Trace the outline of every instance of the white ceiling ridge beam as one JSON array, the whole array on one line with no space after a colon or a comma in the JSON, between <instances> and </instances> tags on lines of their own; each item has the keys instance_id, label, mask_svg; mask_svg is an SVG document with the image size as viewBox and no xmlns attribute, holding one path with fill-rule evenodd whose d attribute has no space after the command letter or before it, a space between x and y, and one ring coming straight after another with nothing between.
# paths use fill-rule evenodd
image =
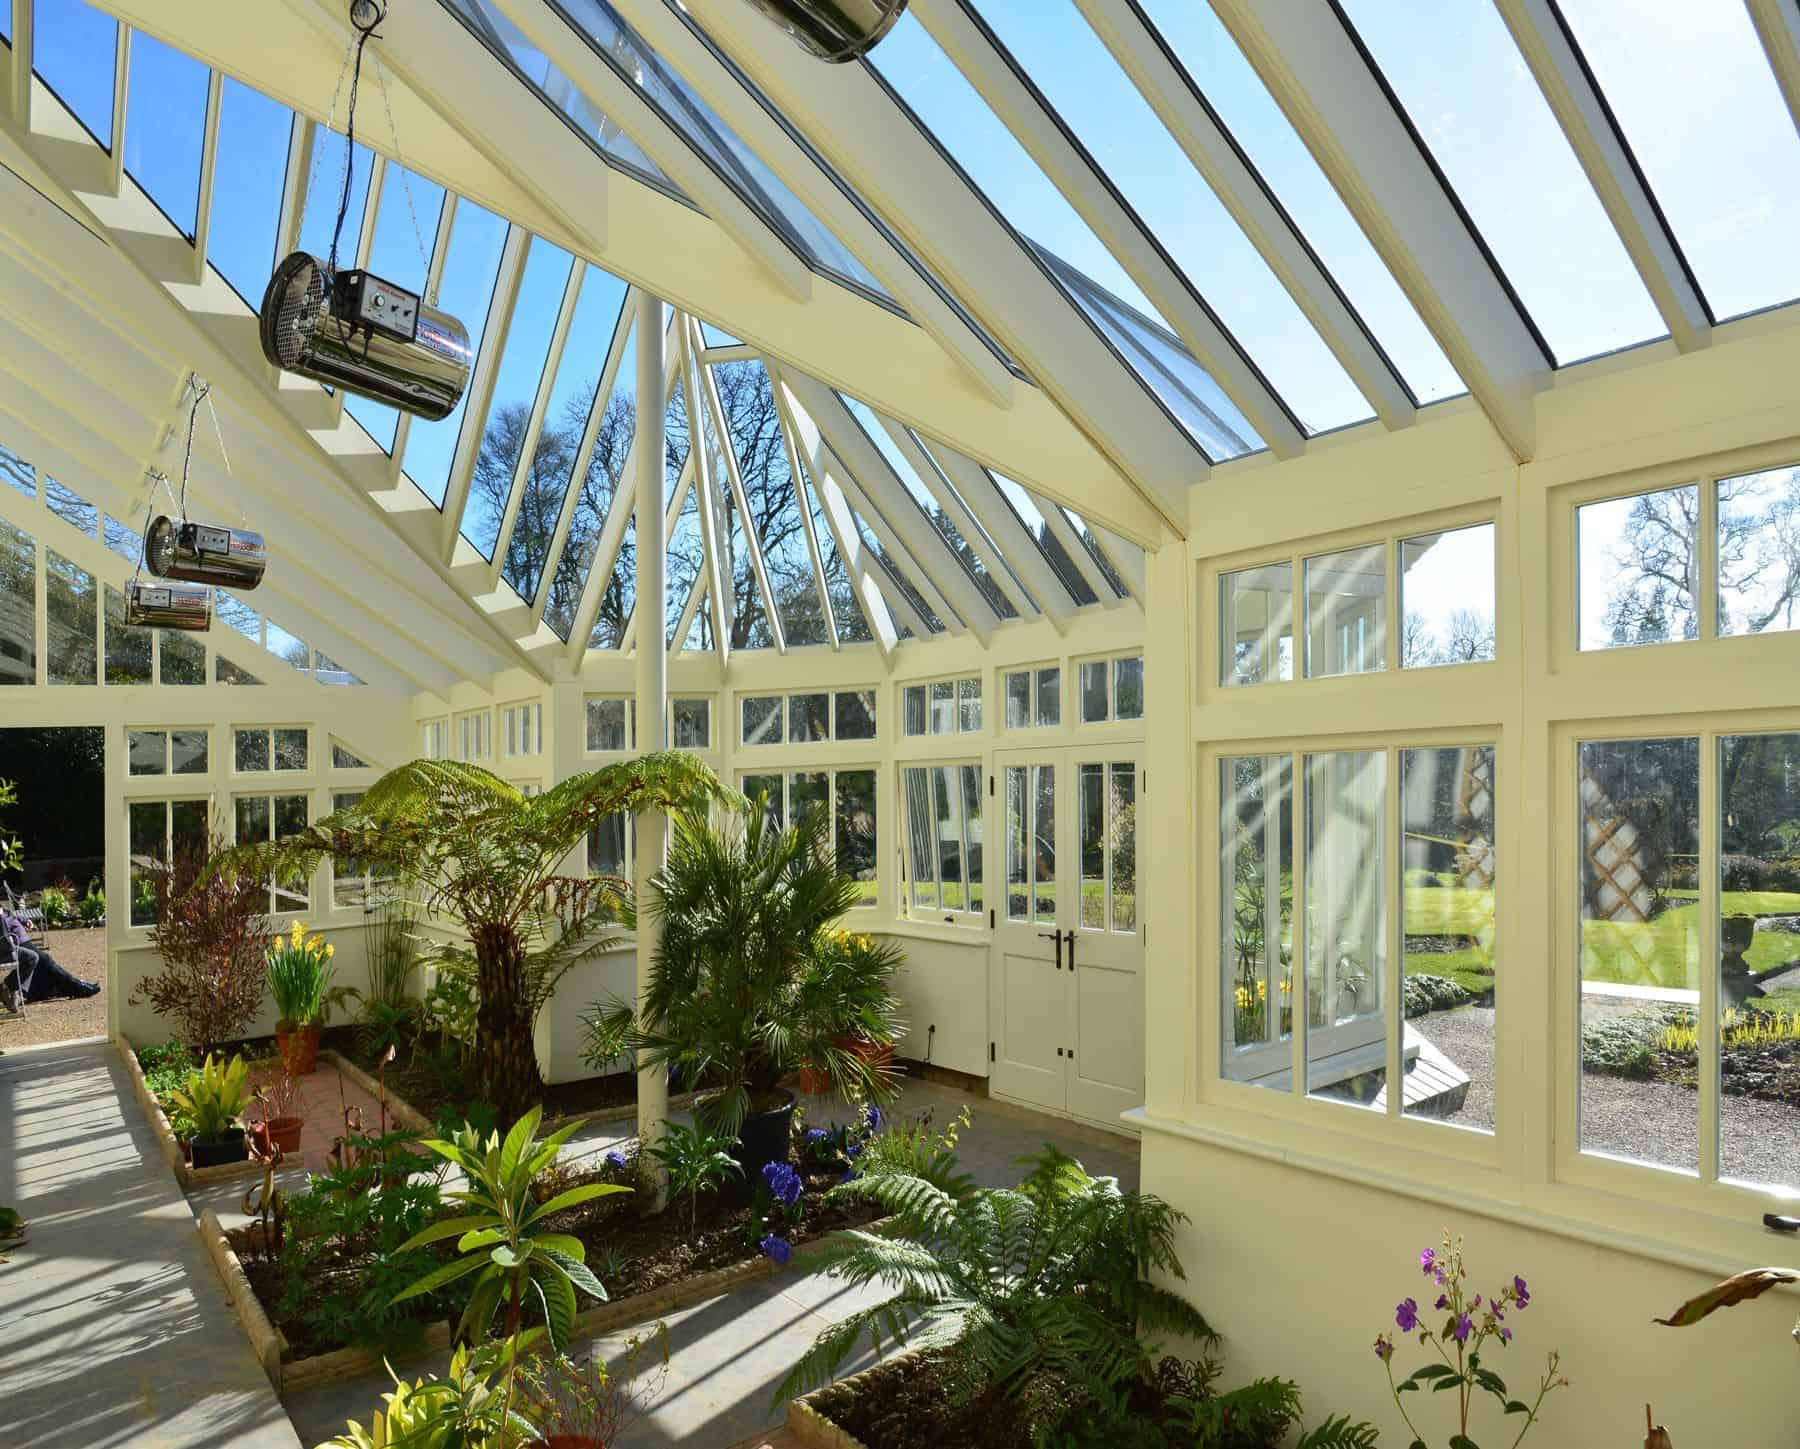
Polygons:
<instances>
[{"instance_id":1,"label":"white ceiling ridge beam","mask_svg":"<svg viewBox=\"0 0 1800 1449\"><path fill-rule=\"evenodd\" d=\"M671 538L694 482L695 472L694 461L691 450L678 476L676 485L665 508L664 519L664 538ZM634 596L632 608L628 611L619 646L620 653L627 653L635 647L639 614L639 599ZM696 570L696 581L690 587L690 600L705 579L705 569ZM666 619L666 598L663 611Z\"/></svg>"},{"instance_id":2,"label":"white ceiling ridge beam","mask_svg":"<svg viewBox=\"0 0 1800 1449\"><path fill-rule=\"evenodd\" d=\"M440 525L440 559L447 567L453 561L472 487L473 473L479 456L533 234L515 223L508 227L480 343L468 387L458 436L449 469Z\"/></svg>"},{"instance_id":3,"label":"white ceiling ridge beam","mask_svg":"<svg viewBox=\"0 0 1800 1449\"><path fill-rule=\"evenodd\" d=\"M203 283L207 272L207 259L210 237L223 85L224 78L222 72L210 70L204 124L193 248L192 282L196 285Z\"/></svg>"},{"instance_id":4,"label":"white ceiling ridge beam","mask_svg":"<svg viewBox=\"0 0 1800 1449\"><path fill-rule=\"evenodd\" d=\"M782 375L799 406L808 413L867 501L865 521L912 572L914 585L921 588L948 627L958 618L984 646L990 642L998 615L963 563L958 559L859 422L833 390L804 375L783 369Z\"/></svg>"},{"instance_id":5,"label":"white ceiling ridge beam","mask_svg":"<svg viewBox=\"0 0 1800 1449\"><path fill-rule=\"evenodd\" d=\"M1293 415L1209 307L1118 194L1105 181L1053 117L1047 106L1006 60L984 27L960 0L913 0L912 10L965 77L1111 253L1192 354L1231 399L1278 458L1296 457L1305 451L1306 435Z\"/></svg>"},{"instance_id":6,"label":"white ceiling ridge beam","mask_svg":"<svg viewBox=\"0 0 1800 1449\"><path fill-rule=\"evenodd\" d=\"M274 614L279 625L316 648L325 647L330 657L390 690L387 680L396 677L414 690L446 685L459 676L441 661L408 649L387 655L374 650L316 611L314 598L267 584L247 597L259 614ZM76 451L60 450L55 438L38 426L48 416L61 416L53 406L34 405L28 414L18 407L7 377L0 380L0 418L4 418L8 436L26 445L16 450L98 508L116 517L133 512L130 494L99 474ZM0 516L119 591L138 571L132 563L39 503L11 489L0 489ZM228 626L220 623L206 635L216 645L231 642L241 647L221 650L234 662L265 678L273 665L292 666Z\"/></svg>"},{"instance_id":7,"label":"white ceiling ridge beam","mask_svg":"<svg viewBox=\"0 0 1800 1449\"><path fill-rule=\"evenodd\" d=\"M933 458L977 515L1013 567L1037 599L1042 612L1060 634L1066 634L1077 609L1067 587L1045 557L1041 547L1005 499L983 467L948 445L932 439L929 444ZM982 505L992 503L984 512Z\"/></svg>"},{"instance_id":8,"label":"white ceiling ridge beam","mask_svg":"<svg viewBox=\"0 0 1800 1449\"><path fill-rule=\"evenodd\" d=\"M1001 407L1010 407L1018 384L1005 365L920 272L884 230L872 221L663 0L613 0L614 6L667 65L677 72L858 260L902 308L941 344L974 385Z\"/></svg>"},{"instance_id":9,"label":"white ceiling ridge beam","mask_svg":"<svg viewBox=\"0 0 1800 1449\"><path fill-rule=\"evenodd\" d=\"M805 467L796 474L810 479L856 603L884 660L891 669L893 651L899 640L894 615L902 610L909 619L918 618L914 610L887 578L872 565L836 476L837 463L812 420L800 409L779 375L771 370L773 393L785 433ZM921 619L915 631L925 638L929 633Z\"/></svg>"},{"instance_id":10,"label":"white ceiling ridge beam","mask_svg":"<svg viewBox=\"0 0 1800 1449\"><path fill-rule=\"evenodd\" d=\"M1486 252L1446 190L1382 83L1342 22L1311 0L1213 0L1215 10L1309 149L1516 460L1529 461L1536 452L1535 398L1550 382L1550 361Z\"/></svg>"},{"instance_id":11,"label":"white ceiling ridge beam","mask_svg":"<svg viewBox=\"0 0 1800 1449\"><path fill-rule=\"evenodd\" d=\"M1361 320L1180 65L1132 5L1119 5L1116 0L1073 0L1086 20L1280 281L1386 426L1394 430L1412 425L1418 414L1415 400Z\"/></svg>"},{"instance_id":12,"label":"white ceiling ridge beam","mask_svg":"<svg viewBox=\"0 0 1800 1449\"><path fill-rule=\"evenodd\" d=\"M590 563L568 640L564 646L566 663L577 668L585 653L604 598L606 585L614 568L635 507L635 480L640 435L635 428L603 525L594 558ZM665 328L664 395L671 395L681 369L680 332L676 324L677 313L671 307Z\"/></svg>"},{"instance_id":13,"label":"white ceiling ridge beam","mask_svg":"<svg viewBox=\"0 0 1800 1449\"><path fill-rule=\"evenodd\" d=\"M590 468L607 408L610 403L626 344L632 330L638 289L628 286L621 310L617 318L583 430L572 459L571 471L550 543L545 552L544 572L532 603L532 627L541 622L549 600L552 580L572 530L577 501Z\"/></svg>"},{"instance_id":14,"label":"white ceiling ridge beam","mask_svg":"<svg viewBox=\"0 0 1800 1449\"><path fill-rule=\"evenodd\" d=\"M762 216L650 102L642 89L626 81L548 0L493 0L496 5L592 105L620 127L695 204L738 242L792 299L803 300L810 295L814 280L811 268L775 226Z\"/></svg>"},{"instance_id":15,"label":"white ceiling ridge beam","mask_svg":"<svg viewBox=\"0 0 1800 1449\"><path fill-rule=\"evenodd\" d=\"M777 425L790 473L790 484L794 492L806 542L815 591L819 600L829 646L834 653L840 651L842 645L832 604L823 555L819 542L806 482L781 392L771 382L771 390L777 409Z\"/></svg>"},{"instance_id":16,"label":"white ceiling ridge beam","mask_svg":"<svg viewBox=\"0 0 1800 1449\"><path fill-rule=\"evenodd\" d=\"M722 669L729 667L732 628L735 620L735 574L730 574L727 584L721 584L725 551L717 508L718 494L711 473L701 419L702 391L697 365L684 329L678 332L676 345L679 350L684 377L684 400L689 436L688 459L695 464L703 553L702 570L708 581L709 609L714 629L714 647Z\"/></svg>"},{"instance_id":17,"label":"white ceiling ridge beam","mask_svg":"<svg viewBox=\"0 0 1800 1449\"><path fill-rule=\"evenodd\" d=\"M878 412L874 414L885 432L984 570L994 589L1008 601L1021 618L1035 617L1041 609L1008 572L982 521L976 517L944 479L910 429Z\"/></svg>"},{"instance_id":18,"label":"white ceiling ridge beam","mask_svg":"<svg viewBox=\"0 0 1800 1449\"><path fill-rule=\"evenodd\" d=\"M486 589L491 592L499 587L511 541L546 420L550 400L564 356L588 263L576 256L571 262L548 350L528 417L519 455L512 472L492 560L487 570Z\"/></svg>"},{"instance_id":19,"label":"white ceiling ridge beam","mask_svg":"<svg viewBox=\"0 0 1800 1449\"><path fill-rule=\"evenodd\" d=\"M742 530L760 595L763 600L774 646L778 654L786 654L785 632L781 621L760 540L756 534L756 520L750 506L727 417L713 372L702 358L700 325L690 316L678 313L684 320L684 337L703 385L700 401L711 414L715 433L724 459L728 483L740 517Z\"/></svg>"},{"instance_id":20,"label":"white ceiling ridge beam","mask_svg":"<svg viewBox=\"0 0 1800 1449\"><path fill-rule=\"evenodd\" d=\"M1800 12L1790 0L1744 0L1796 127L1800 131Z\"/></svg>"},{"instance_id":21,"label":"white ceiling ridge beam","mask_svg":"<svg viewBox=\"0 0 1800 1449\"><path fill-rule=\"evenodd\" d=\"M861 66L828 66L809 59L748 6L734 5L708 9L707 31L855 189L893 226L1087 437L1124 475L1137 495L1173 530L1187 528L1186 487L1205 473L1205 460L1196 446L1059 286L881 84ZM892 414L934 431L929 418L890 406ZM1054 467L1035 471L1053 477Z\"/></svg>"},{"instance_id":22,"label":"white ceiling ridge beam","mask_svg":"<svg viewBox=\"0 0 1800 1449\"><path fill-rule=\"evenodd\" d=\"M1711 344L1711 313L1673 234L1611 116L1610 110L1551 0L1496 0L1496 5L1680 351L1690 352Z\"/></svg>"}]
</instances>

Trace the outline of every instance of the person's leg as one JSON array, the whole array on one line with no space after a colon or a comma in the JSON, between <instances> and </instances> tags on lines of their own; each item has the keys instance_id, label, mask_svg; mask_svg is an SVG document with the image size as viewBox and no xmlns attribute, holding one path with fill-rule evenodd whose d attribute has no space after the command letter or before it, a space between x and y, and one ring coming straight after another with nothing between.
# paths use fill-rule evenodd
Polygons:
<instances>
[{"instance_id":1,"label":"person's leg","mask_svg":"<svg viewBox=\"0 0 1800 1449\"><path fill-rule=\"evenodd\" d=\"M70 973L57 962L47 949L19 946L16 951L24 973L26 1000L36 1002L62 997L83 998L98 994L99 984L84 981Z\"/></svg>"}]
</instances>

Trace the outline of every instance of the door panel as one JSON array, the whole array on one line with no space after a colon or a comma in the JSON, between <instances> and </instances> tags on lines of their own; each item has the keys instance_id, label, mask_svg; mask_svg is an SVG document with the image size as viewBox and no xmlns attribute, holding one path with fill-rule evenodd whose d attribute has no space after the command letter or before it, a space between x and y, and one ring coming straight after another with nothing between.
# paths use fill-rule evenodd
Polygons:
<instances>
[{"instance_id":1,"label":"door panel","mask_svg":"<svg viewBox=\"0 0 1800 1449\"><path fill-rule=\"evenodd\" d=\"M1052 752L1037 752L1031 755L1004 756L996 765L997 792L1001 800L1006 867L1004 895L996 909L992 963L990 970L994 1050L989 1072L992 1092L1057 1111L1066 1110L1066 991L1056 917L1058 843L1056 839L1058 768Z\"/></svg>"},{"instance_id":2,"label":"door panel","mask_svg":"<svg viewBox=\"0 0 1800 1449\"><path fill-rule=\"evenodd\" d=\"M1060 1109L1064 1098L1064 1062L1062 1055L1065 1011L1063 977L1050 960L1007 952L1001 955L999 974L1000 1000L996 1018L997 1052L991 1068L992 1090Z\"/></svg>"},{"instance_id":3,"label":"door panel","mask_svg":"<svg viewBox=\"0 0 1800 1449\"><path fill-rule=\"evenodd\" d=\"M1137 911L1137 815L1139 763L1134 749L1109 751L1100 756L1078 746L1069 772L1074 782L1076 840L1071 844L1079 860L1080 890L1068 940L1069 1039L1075 1056L1070 1066L1068 1110L1081 1117L1112 1123L1120 1112L1142 1104L1143 1038L1142 950Z\"/></svg>"}]
</instances>

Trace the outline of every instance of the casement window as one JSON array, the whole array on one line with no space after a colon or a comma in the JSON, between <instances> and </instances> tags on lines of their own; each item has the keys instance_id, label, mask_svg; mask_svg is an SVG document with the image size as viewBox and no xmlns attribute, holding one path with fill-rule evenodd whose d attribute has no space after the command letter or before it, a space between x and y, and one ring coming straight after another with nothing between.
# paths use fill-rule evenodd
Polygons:
<instances>
[{"instance_id":1,"label":"casement window","mask_svg":"<svg viewBox=\"0 0 1800 1449\"><path fill-rule=\"evenodd\" d=\"M1003 683L1005 728L1009 730L1058 726L1061 721L1061 670L1057 665L1006 672Z\"/></svg>"},{"instance_id":2,"label":"casement window","mask_svg":"<svg viewBox=\"0 0 1800 1449\"><path fill-rule=\"evenodd\" d=\"M585 748L590 753L624 752L637 749L635 698L623 695L589 695L585 701ZM668 700L669 739L674 749L711 750L711 696L676 696Z\"/></svg>"},{"instance_id":3,"label":"casement window","mask_svg":"<svg viewBox=\"0 0 1800 1449\"><path fill-rule=\"evenodd\" d=\"M501 712L502 724L501 736L503 756L508 759L540 755L543 750L543 707L541 702L534 701L503 707Z\"/></svg>"},{"instance_id":4,"label":"casement window","mask_svg":"<svg viewBox=\"0 0 1800 1449\"><path fill-rule=\"evenodd\" d=\"M233 730L234 753L233 762L237 773L263 773L271 771L305 771L308 767L308 731L305 727L291 728L238 727Z\"/></svg>"},{"instance_id":5,"label":"casement window","mask_svg":"<svg viewBox=\"0 0 1800 1449\"><path fill-rule=\"evenodd\" d=\"M819 742L838 740L870 740L876 738L876 703L875 690L857 690L797 692L785 695L746 695L740 697L740 742L745 746Z\"/></svg>"},{"instance_id":6,"label":"casement window","mask_svg":"<svg viewBox=\"0 0 1800 1449\"><path fill-rule=\"evenodd\" d=\"M456 720L457 730L458 758L465 762L480 762L489 759L492 753L492 714L488 709L459 715Z\"/></svg>"},{"instance_id":7,"label":"casement window","mask_svg":"<svg viewBox=\"0 0 1800 1449\"><path fill-rule=\"evenodd\" d=\"M1222 1076L1263 1088L1491 1131L1494 1125L1495 835L1495 749L1487 743L1271 753L1219 759ZM1390 1091L1389 1075L1397 1062L1401 1092Z\"/></svg>"},{"instance_id":8,"label":"casement window","mask_svg":"<svg viewBox=\"0 0 1800 1449\"><path fill-rule=\"evenodd\" d=\"M331 872L331 898L333 906L341 908L364 908L377 899L393 878L391 872L374 869L365 862L352 859L327 859ZM365 791L333 792L332 809L334 813L351 808L363 800Z\"/></svg>"},{"instance_id":9,"label":"casement window","mask_svg":"<svg viewBox=\"0 0 1800 1449\"><path fill-rule=\"evenodd\" d=\"M156 923L154 863L173 859L177 851L204 849L208 843L210 804L207 799L133 800L126 804L131 891L128 921L131 926L147 926Z\"/></svg>"},{"instance_id":10,"label":"casement window","mask_svg":"<svg viewBox=\"0 0 1800 1449\"><path fill-rule=\"evenodd\" d=\"M754 802L761 800L767 817L779 827L815 810L825 810L831 826L828 835L838 868L858 881L861 894L857 906L873 908L877 905L877 771L872 768L797 771L785 773L742 773L738 787Z\"/></svg>"},{"instance_id":11,"label":"casement window","mask_svg":"<svg viewBox=\"0 0 1800 1449\"><path fill-rule=\"evenodd\" d=\"M587 870L589 875L606 875L629 879L634 876L634 834L630 812L618 812L606 817L589 829L587 840Z\"/></svg>"},{"instance_id":12,"label":"casement window","mask_svg":"<svg viewBox=\"0 0 1800 1449\"><path fill-rule=\"evenodd\" d=\"M1144 682L1142 653L1112 658L1082 661L1077 667L1077 685L1080 724L1141 721L1144 716Z\"/></svg>"},{"instance_id":13,"label":"casement window","mask_svg":"<svg viewBox=\"0 0 1800 1449\"><path fill-rule=\"evenodd\" d=\"M128 773L133 776L152 776L168 774L207 774L209 766L209 731L203 727L194 729L146 730L131 729L127 731Z\"/></svg>"},{"instance_id":14,"label":"casement window","mask_svg":"<svg viewBox=\"0 0 1800 1449\"><path fill-rule=\"evenodd\" d=\"M905 911L914 920L963 925L983 925L983 771L979 762L907 766L901 770L901 798L907 839L902 858Z\"/></svg>"},{"instance_id":15,"label":"casement window","mask_svg":"<svg viewBox=\"0 0 1800 1449\"><path fill-rule=\"evenodd\" d=\"M905 685L902 692L903 733L909 737L963 733L979 733L983 727L983 703L982 680L979 674Z\"/></svg>"},{"instance_id":16,"label":"casement window","mask_svg":"<svg viewBox=\"0 0 1800 1449\"><path fill-rule=\"evenodd\" d=\"M422 758L435 760L449 758L449 724L446 718L420 722L420 753Z\"/></svg>"},{"instance_id":17,"label":"casement window","mask_svg":"<svg viewBox=\"0 0 1800 1449\"><path fill-rule=\"evenodd\" d=\"M267 841L305 830L310 818L310 797L304 793L243 795L234 797L234 843L239 844ZM271 877L269 911L273 914L302 911L310 907L310 881L303 873L290 876Z\"/></svg>"}]
</instances>

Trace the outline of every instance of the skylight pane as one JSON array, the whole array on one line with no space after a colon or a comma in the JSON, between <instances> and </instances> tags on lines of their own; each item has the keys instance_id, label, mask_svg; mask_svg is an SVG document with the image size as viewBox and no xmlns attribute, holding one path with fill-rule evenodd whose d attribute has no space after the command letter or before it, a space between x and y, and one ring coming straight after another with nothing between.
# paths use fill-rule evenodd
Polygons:
<instances>
[{"instance_id":1,"label":"skylight pane","mask_svg":"<svg viewBox=\"0 0 1800 1449\"><path fill-rule=\"evenodd\" d=\"M461 523L461 534L487 558L492 558L548 354L573 261L571 254L540 238L532 238L528 252L472 474L468 498Z\"/></svg>"},{"instance_id":2,"label":"skylight pane","mask_svg":"<svg viewBox=\"0 0 1800 1449\"><path fill-rule=\"evenodd\" d=\"M534 602L548 562L547 553L558 527L571 476L578 465L577 454L588 424L615 328L619 324L626 284L597 266L586 267L575 312L546 408L544 422L524 482L520 506L503 565L503 577L526 600Z\"/></svg>"},{"instance_id":3,"label":"skylight pane","mask_svg":"<svg viewBox=\"0 0 1800 1449\"><path fill-rule=\"evenodd\" d=\"M626 524L617 565L601 585L601 599L589 640L589 648L616 649L621 647L625 624L635 606L636 594L635 543L635 518Z\"/></svg>"},{"instance_id":4,"label":"skylight pane","mask_svg":"<svg viewBox=\"0 0 1800 1449\"><path fill-rule=\"evenodd\" d=\"M429 267L429 254L445 192L435 183L392 162L385 169L367 267L374 274L412 291L423 293ZM347 393L345 407L386 452L392 451L398 415L395 408Z\"/></svg>"},{"instance_id":5,"label":"skylight pane","mask_svg":"<svg viewBox=\"0 0 1800 1449\"><path fill-rule=\"evenodd\" d=\"M1064 506L1054 505L1059 507L1062 515L1081 541L1093 562L1117 597L1123 598L1128 596L1128 591L1122 578L1102 547L1099 541L1080 514Z\"/></svg>"},{"instance_id":6,"label":"skylight pane","mask_svg":"<svg viewBox=\"0 0 1800 1449\"><path fill-rule=\"evenodd\" d=\"M881 570L887 574L891 582L905 597L932 633L944 633L946 625L884 547L880 539L863 519L859 510L852 507L851 511L860 537Z\"/></svg>"},{"instance_id":7,"label":"skylight pane","mask_svg":"<svg viewBox=\"0 0 1800 1449\"><path fill-rule=\"evenodd\" d=\"M338 266L354 267L373 158L371 152L360 143L353 144L353 173L340 234L336 224L342 198L346 163L345 138L322 128L317 130L299 237L298 247L325 262L331 258L334 235L338 238Z\"/></svg>"},{"instance_id":8,"label":"skylight pane","mask_svg":"<svg viewBox=\"0 0 1800 1449\"><path fill-rule=\"evenodd\" d=\"M608 160L647 179L678 198L686 199L653 161L616 124L585 97L570 78L549 62L492 0L440 0L446 9L457 16L488 49L513 69L581 134L596 146Z\"/></svg>"},{"instance_id":9,"label":"skylight pane","mask_svg":"<svg viewBox=\"0 0 1800 1449\"><path fill-rule=\"evenodd\" d=\"M1184 392L1217 387L1190 356L1185 361L1196 375L1186 387L1170 387L1175 366L1145 368L1146 351L1181 348L1173 334L1103 244L1018 143L915 18L907 14L887 36L870 62L999 212L1021 235L1065 264L1052 272L1095 325L1125 355L1127 364L1191 434L1210 458L1237 456L1262 445L1246 421L1218 395L1210 405L1229 419L1226 427L1209 431ZM1159 338L1121 347L1121 333L1133 325L1161 333ZM1089 281L1081 292L1070 286L1071 273Z\"/></svg>"},{"instance_id":10,"label":"skylight pane","mask_svg":"<svg viewBox=\"0 0 1800 1449\"><path fill-rule=\"evenodd\" d=\"M1800 297L1800 140L1744 4L1697 4L1690 0L1560 0L1560 7L1716 316L1733 317Z\"/></svg>"},{"instance_id":11,"label":"skylight pane","mask_svg":"<svg viewBox=\"0 0 1800 1449\"><path fill-rule=\"evenodd\" d=\"M480 349L507 231L507 222L467 200L457 201L439 299L439 308L457 317L468 330L472 351ZM416 417L410 426L403 461L404 472L441 509L445 500L449 470L468 399L466 390L449 417L435 423Z\"/></svg>"},{"instance_id":12,"label":"skylight pane","mask_svg":"<svg viewBox=\"0 0 1800 1449\"><path fill-rule=\"evenodd\" d=\"M1097 596L1048 524L1036 502L1023 486L1002 474L987 470L1003 505L1012 509L1077 605L1098 603Z\"/></svg>"},{"instance_id":13,"label":"skylight pane","mask_svg":"<svg viewBox=\"0 0 1800 1449\"><path fill-rule=\"evenodd\" d=\"M664 639L672 639L696 581L704 570L704 540L699 518L697 489L690 489L675 524L668 537L668 556L665 580L665 606ZM721 567L719 574L725 588L731 586L730 572Z\"/></svg>"},{"instance_id":14,"label":"skylight pane","mask_svg":"<svg viewBox=\"0 0 1800 1449\"><path fill-rule=\"evenodd\" d=\"M223 85L213 187L214 200L208 236L208 259L251 309L259 308L275 259L293 117L291 111L228 76Z\"/></svg>"},{"instance_id":15,"label":"skylight pane","mask_svg":"<svg viewBox=\"0 0 1800 1449\"><path fill-rule=\"evenodd\" d=\"M707 103L632 30L604 0L551 0L551 5L590 40L596 54L642 91L649 102L753 208L781 232L813 265L886 299L887 294L878 281Z\"/></svg>"},{"instance_id":16,"label":"skylight pane","mask_svg":"<svg viewBox=\"0 0 1800 1449\"><path fill-rule=\"evenodd\" d=\"M305 672L310 668L310 651L307 643L286 630L272 620L264 618L265 630L264 647L271 653L289 663L298 670Z\"/></svg>"},{"instance_id":17,"label":"skylight pane","mask_svg":"<svg viewBox=\"0 0 1800 1449\"><path fill-rule=\"evenodd\" d=\"M1209 6L1188 0L1137 0L1255 169L1292 219L1418 401L1426 404L1465 392L1464 384L1288 120Z\"/></svg>"},{"instance_id":18,"label":"skylight pane","mask_svg":"<svg viewBox=\"0 0 1800 1449\"><path fill-rule=\"evenodd\" d=\"M1156 240L1309 432L1319 432L1367 419L1373 410L1287 291L1070 0L977 0L981 15Z\"/></svg>"},{"instance_id":19,"label":"skylight pane","mask_svg":"<svg viewBox=\"0 0 1800 1449\"><path fill-rule=\"evenodd\" d=\"M1491 0L1344 0L1343 8L1560 365L1660 337L1666 329L1554 116Z\"/></svg>"},{"instance_id":20,"label":"skylight pane","mask_svg":"<svg viewBox=\"0 0 1800 1449\"><path fill-rule=\"evenodd\" d=\"M96 507L51 476L46 475L44 503L50 512L84 533L91 535L95 533L98 516Z\"/></svg>"},{"instance_id":21,"label":"skylight pane","mask_svg":"<svg viewBox=\"0 0 1800 1449\"><path fill-rule=\"evenodd\" d=\"M201 157L204 142L209 69L194 59L141 32L132 36L126 104L125 168L183 235L191 237L196 230Z\"/></svg>"},{"instance_id":22,"label":"skylight pane","mask_svg":"<svg viewBox=\"0 0 1800 1449\"><path fill-rule=\"evenodd\" d=\"M1031 601L1036 608L1042 605L1035 599L1018 571L1015 560L999 547L982 515L973 508L957 487L936 457L931 444L917 432L908 430L931 466L940 486L956 499L977 529L990 557L998 559L1010 578L1019 598Z\"/></svg>"},{"instance_id":23,"label":"skylight pane","mask_svg":"<svg viewBox=\"0 0 1800 1449\"><path fill-rule=\"evenodd\" d=\"M626 339L612 395L605 400L593 451L583 463L583 479L576 493L569 531L551 580L544 620L565 642L569 638L587 576L593 564L608 511L622 482L635 428L635 332Z\"/></svg>"},{"instance_id":24,"label":"skylight pane","mask_svg":"<svg viewBox=\"0 0 1800 1449\"><path fill-rule=\"evenodd\" d=\"M871 643L873 636L857 599L855 587L824 512L802 459L802 479L826 582L826 589L840 643Z\"/></svg>"},{"instance_id":25,"label":"skylight pane","mask_svg":"<svg viewBox=\"0 0 1800 1449\"><path fill-rule=\"evenodd\" d=\"M738 649L761 649L773 647L773 634L754 567L746 532L746 522L730 486L714 414L710 406L700 408L708 469L715 502L717 530L726 555L720 561L719 574L734 600L731 646ZM697 491L702 479L696 470L694 484Z\"/></svg>"},{"instance_id":26,"label":"skylight pane","mask_svg":"<svg viewBox=\"0 0 1800 1449\"><path fill-rule=\"evenodd\" d=\"M117 21L79 0L34 0L32 54L34 70L104 148L111 149Z\"/></svg>"}]
</instances>

